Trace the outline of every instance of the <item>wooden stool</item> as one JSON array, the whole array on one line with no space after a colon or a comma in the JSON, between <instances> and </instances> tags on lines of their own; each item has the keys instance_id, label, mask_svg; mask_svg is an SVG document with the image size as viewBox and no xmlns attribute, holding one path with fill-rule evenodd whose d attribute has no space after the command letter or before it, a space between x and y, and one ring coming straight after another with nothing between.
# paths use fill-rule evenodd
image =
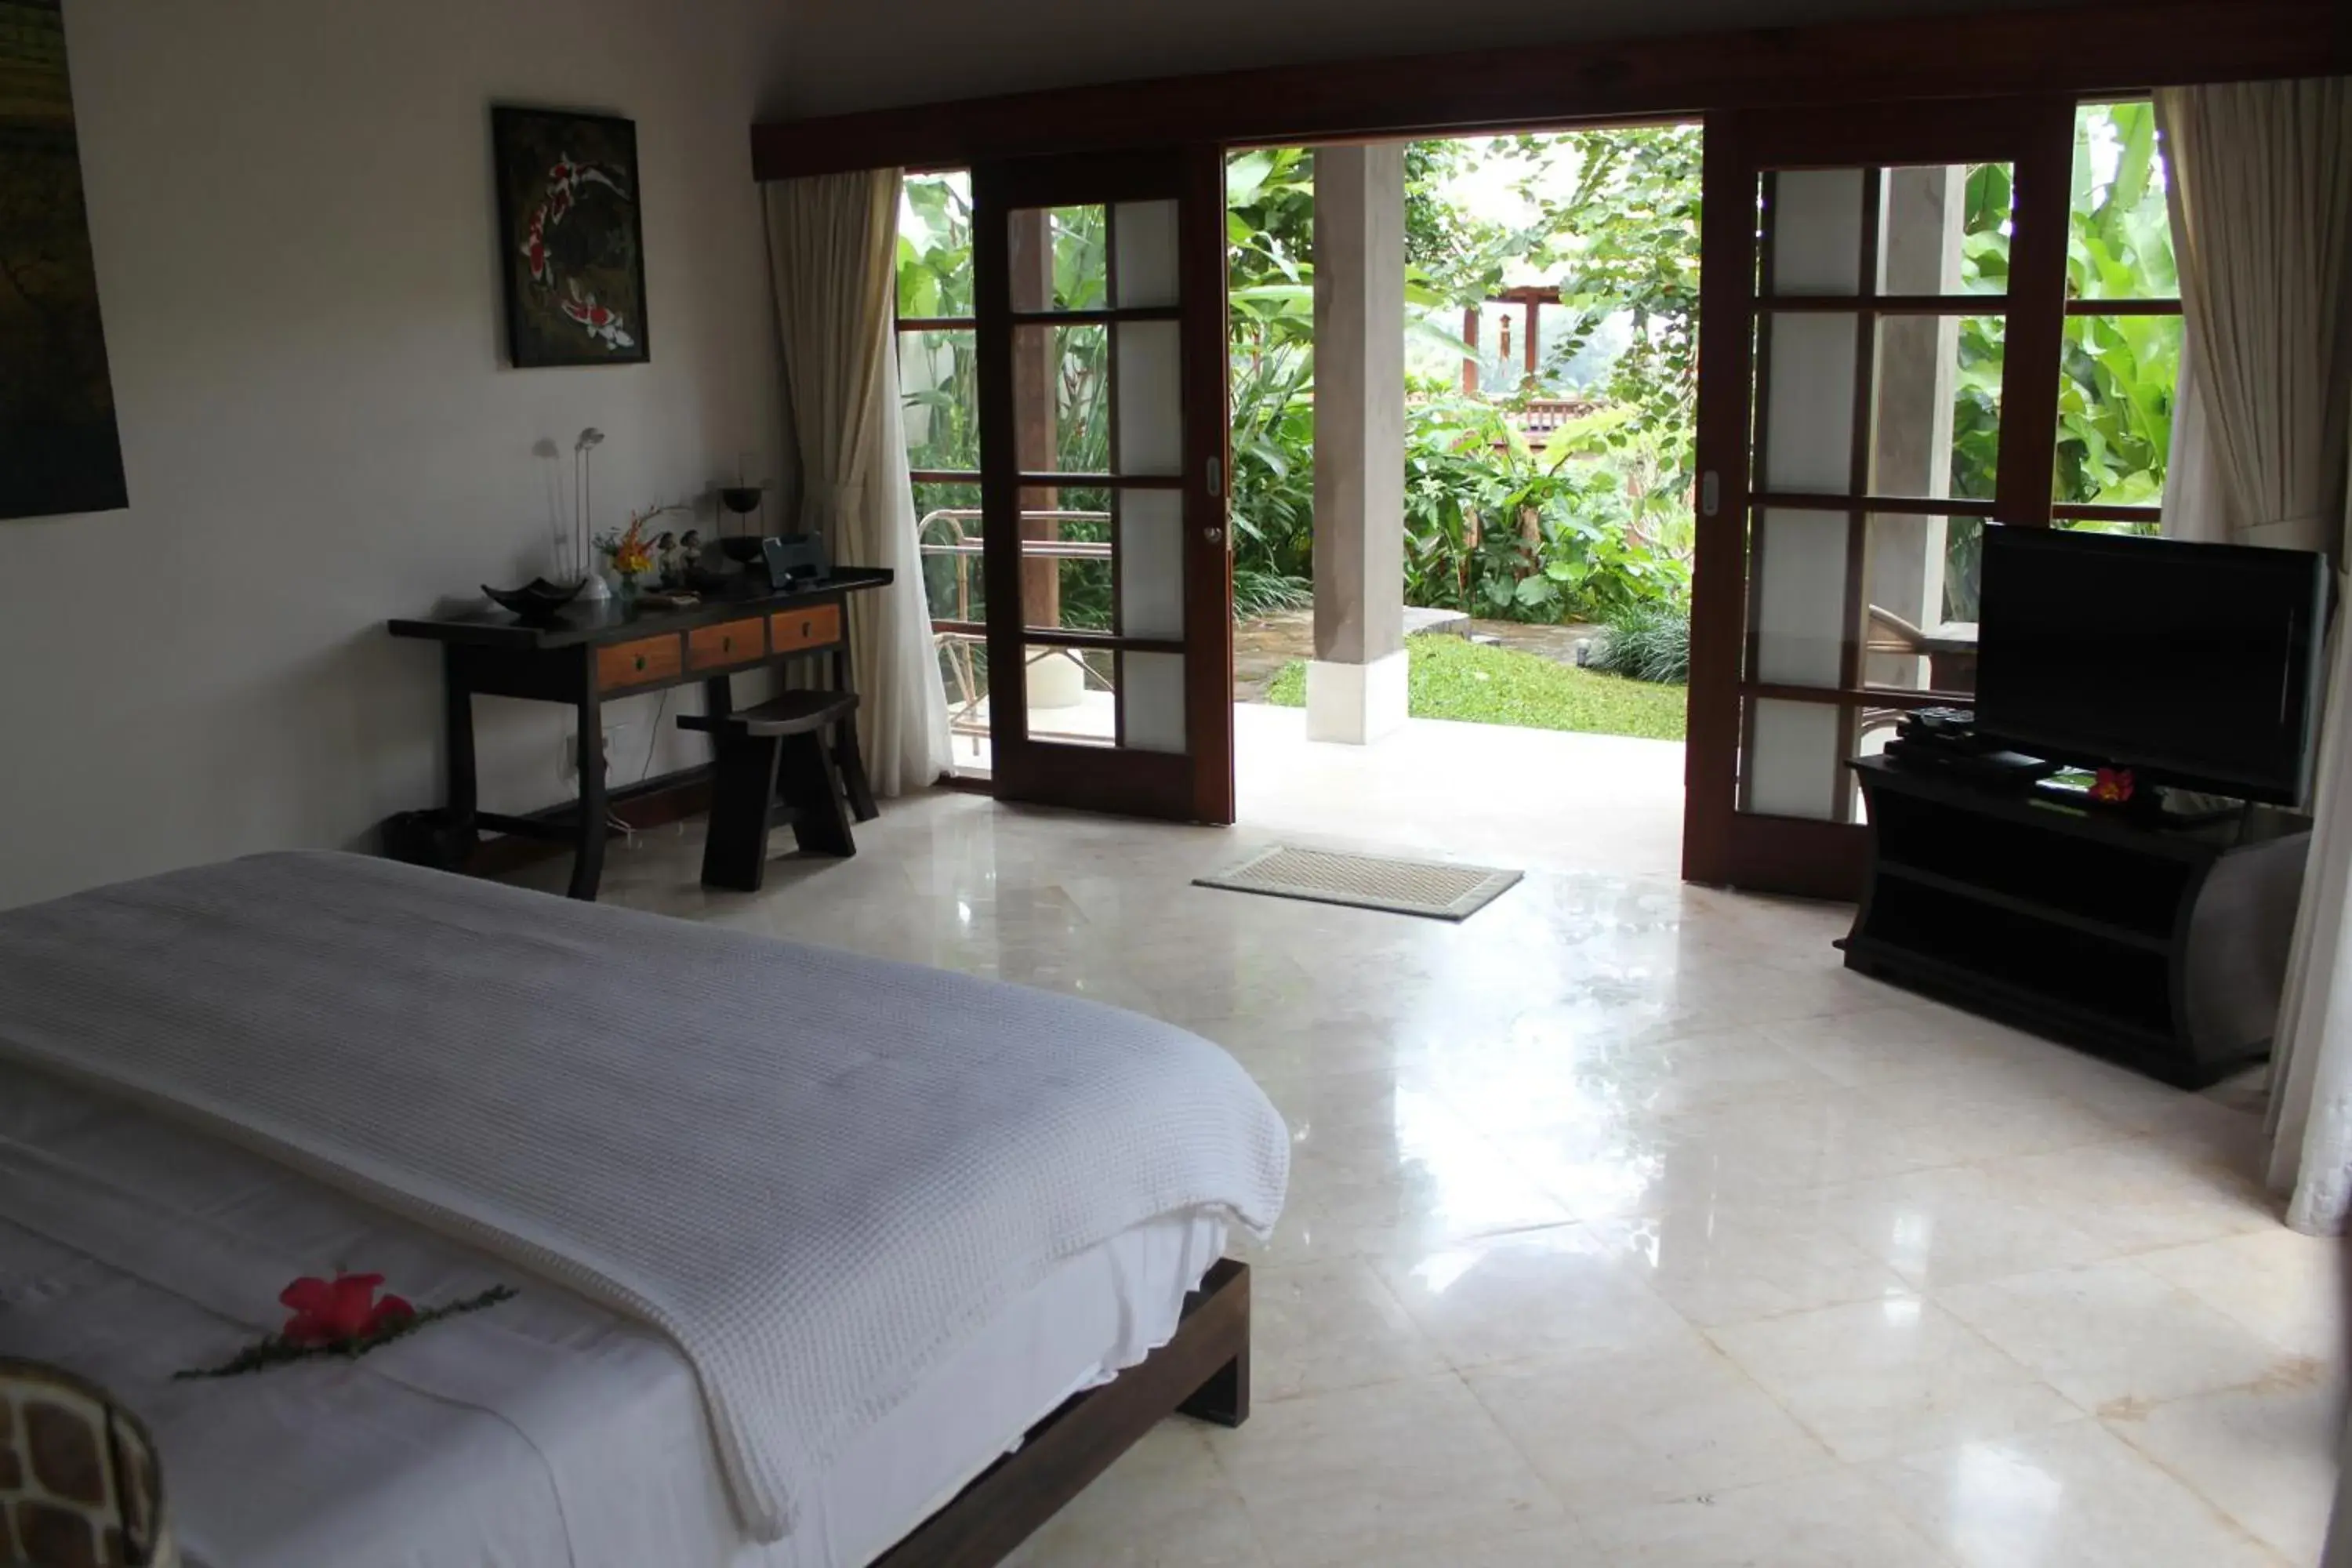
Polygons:
<instances>
[{"instance_id":1,"label":"wooden stool","mask_svg":"<svg viewBox=\"0 0 2352 1568\"><path fill-rule=\"evenodd\" d=\"M677 720L680 729L708 732L714 740L715 779L701 876L705 887L757 892L763 884L772 802L781 798L791 809L791 822L800 848L814 853L845 857L856 854L843 788L835 773L839 743L828 748L824 731L835 724L849 733L848 761L856 769L854 788L864 789L863 762L856 755L853 720L858 700L856 693L810 690L791 692L725 718L686 714ZM864 802L872 815L869 791Z\"/></svg>"}]
</instances>

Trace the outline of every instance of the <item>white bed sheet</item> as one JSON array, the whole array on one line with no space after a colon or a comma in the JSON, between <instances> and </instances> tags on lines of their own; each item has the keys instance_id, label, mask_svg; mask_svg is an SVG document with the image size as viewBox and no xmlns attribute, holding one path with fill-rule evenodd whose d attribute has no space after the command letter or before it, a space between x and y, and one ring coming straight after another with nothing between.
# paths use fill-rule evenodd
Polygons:
<instances>
[{"instance_id":1,"label":"white bed sheet","mask_svg":"<svg viewBox=\"0 0 2352 1568\"><path fill-rule=\"evenodd\" d=\"M1133 1364L1173 1333L1182 1297L1223 1252L1224 1222L1200 1210L1160 1216L1068 1260L932 1372L829 1467L793 1532L769 1547L746 1541L737 1529L689 1364L668 1342L585 1301L247 1153L39 1075L0 1065L0 1353L58 1362L97 1380L149 1421L163 1453L169 1506L185 1553L207 1568L471 1568L486 1563L525 1568L860 1568L943 1502L1063 1399ZM342 1268L381 1272L422 1307L508 1282L522 1293L488 1310L446 1321L352 1363L314 1362L229 1379L173 1382L173 1370L216 1363L284 1319L275 1295L291 1278Z\"/></svg>"}]
</instances>

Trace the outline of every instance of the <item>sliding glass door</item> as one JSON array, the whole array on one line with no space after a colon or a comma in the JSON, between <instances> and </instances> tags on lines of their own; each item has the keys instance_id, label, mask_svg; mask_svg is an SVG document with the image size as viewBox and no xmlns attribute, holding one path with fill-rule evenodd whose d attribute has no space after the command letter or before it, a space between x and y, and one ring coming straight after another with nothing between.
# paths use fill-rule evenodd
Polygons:
<instances>
[{"instance_id":1,"label":"sliding glass door","mask_svg":"<svg viewBox=\"0 0 2352 1568\"><path fill-rule=\"evenodd\" d=\"M1853 897L1860 887L1864 850L1860 800L1845 762L1883 746L1905 710L1970 701L1975 661L1975 548L1985 526L2048 526L2066 282L2073 101L2037 100L1711 116L1707 122L1697 527L1685 870L1692 879L1816 896Z\"/></svg>"},{"instance_id":2,"label":"sliding glass door","mask_svg":"<svg viewBox=\"0 0 2352 1568\"><path fill-rule=\"evenodd\" d=\"M1230 823L1234 813L1229 548L1225 523L1226 421L1223 159L1213 147L980 165L972 174L984 614L994 790L1000 798L1191 820Z\"/></svg>"}]
</instances>

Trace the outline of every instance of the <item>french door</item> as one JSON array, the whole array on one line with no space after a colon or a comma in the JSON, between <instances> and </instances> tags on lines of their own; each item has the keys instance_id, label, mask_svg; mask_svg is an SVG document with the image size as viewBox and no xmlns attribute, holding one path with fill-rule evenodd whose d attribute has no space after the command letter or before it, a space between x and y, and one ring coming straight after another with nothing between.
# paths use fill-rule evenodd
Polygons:
<instances>
[{"instance_id":1,"label":"french door","mask_svg":"<svg viewBox=\"0 0 2352 1568\"><path fill-rule=\"evenodd\" d=\"M1693 880L1813 896L1856 897L1866 854L1861 803L1846 761L1883 746L1906 710L1971 702L1975 637L1974 565L1983 527L2048 525L2064 307L2073 102L2040 99L1709 115L1706 122L1698 443L1700 482L1694 591L1684 874Z\"/></svg>"},{"instance_id":2,"label":"french door","mask_svg":"<svg viewBox=\"0 0 2352 1568\"><path fill-rule=\"evenodd\" d=\"M1231 584L1225 489L1227 461L1223 162L1214 147L981 164L972 176L983 568L994 792L1000 798L1222 824L1234 820Z\"/></svg>"}]
</instances>

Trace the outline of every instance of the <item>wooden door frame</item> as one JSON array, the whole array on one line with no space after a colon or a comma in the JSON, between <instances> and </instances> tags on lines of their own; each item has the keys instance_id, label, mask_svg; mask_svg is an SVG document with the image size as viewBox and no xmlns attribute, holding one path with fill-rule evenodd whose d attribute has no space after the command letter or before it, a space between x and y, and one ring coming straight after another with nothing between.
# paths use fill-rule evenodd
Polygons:
<instances>
[{"instance_id":1,"label":"wooden door frame","mask_svg":"<svg viewBox=\"0 0 2352 1568\"><path fill-rule=\"evenodd\" d=\"M1754 191L1760 169L2010 163L2016 224L2006 297L2000 462L1989 513L2013 526L2049 524L2065 304L2072 152L2078 98L2072 92L1955 104L1868 105L1857 109L1717 113L1705 121L1700 295L1702 364L1696 420L1701 489L1696 521L1683 871L1686 880L1849 900L1860 895L1866 862L1866 829L1846 822L1746 816L1738 808L1746 669L1752 667L1749 552L1756 378L1751 312L1760 313ZM1857 598L1848 607L1842 690L1859 691ZM1858 375L1855 443L1867 450L1869 382ZM1848 597L1856 594L1864 521L1849 538ZM1904 300L1904 306L1962 314L1968 301ZM1881 706L1924 706L1938 700L1874 692ZM1880 312L1864 302L1822 301L1858 311L1865 334ZM1851 498L1823 499L1823 505L1852 511Z\"/></svg>"},{"instance_id":2,"label":"wooden door frame","mask_svg":"<svg viewBox=\"0 0 2352 1568\"><path fill-rule=\"evenodd\" d=\"M992 671L1023 671L1016 681L991 683L992 793L1040 804L1226 825L1234 819L1230 558L1222 479L1230 471L1222 148L1198 143L1147 150L994 161L973 166L974 296L981 424L981 490L989 657ZM1081 189L1085 205L1177 197L1183 455L1181 473L1162 485L1182 497L1186 752L1181 754L1027 740L1025 653L1034 643L1108 646L1110 640L1075 634L1049 635L1024 625L1020 509L1022 490L1011 344L1018 319L1002 247L978 240L982 227L1014 208L1071 205ZM1215 215L1213 236L1196 233L1202 212ZM1022 737L1007 752L1006 735Z\"/></svg>"},{"instance_id":3,"label":"wooden door frame","mask_svg":"<svg viewBox=\"0 0 2352 1568\"><path fill-rule=\"evenodd\" d=\"M1559 128L1617 120L1695 120L1719 110L2011 96L2134 94L2162 85L2352 73L2352 8L2336 0L2107 0L2099 4L1778 27L1301 64L1017 93L756 124L750 134L753 176L761 181L889 166L945 169L1006 158L1161 145L1172 139L1237 145L1391 139Z\"/></svg>"}]
</instances>

